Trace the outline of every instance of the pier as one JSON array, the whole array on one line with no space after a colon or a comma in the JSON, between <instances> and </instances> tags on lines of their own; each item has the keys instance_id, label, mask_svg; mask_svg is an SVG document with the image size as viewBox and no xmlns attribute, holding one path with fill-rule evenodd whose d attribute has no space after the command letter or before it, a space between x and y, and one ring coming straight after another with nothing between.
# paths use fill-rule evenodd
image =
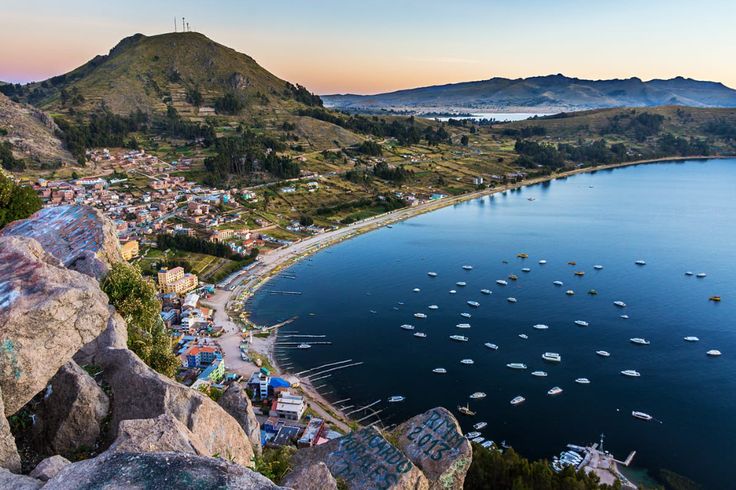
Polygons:
<instances>
[{"instance_id":1,"label":"pier","mask_svg":"<svg viewBox=\"0 0 736 490\"><path fill-rule=\"evenodd\" d=\"M379 403L380 403L381 400L380 399L375 401L370 404L360 408L345 413L346 416L356 412L365 410Z\"/></svg>"}]
</instances>

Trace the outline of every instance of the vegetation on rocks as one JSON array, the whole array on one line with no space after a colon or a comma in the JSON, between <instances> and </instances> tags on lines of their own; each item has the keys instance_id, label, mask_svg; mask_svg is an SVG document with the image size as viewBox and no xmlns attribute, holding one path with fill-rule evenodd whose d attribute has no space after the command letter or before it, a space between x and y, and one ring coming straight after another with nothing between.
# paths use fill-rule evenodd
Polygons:
<instances>
[{"instance_id":1,"label":"vegetation on rocks","mask_svg":"<svg viewBox=\"0 0 736 490\"><path fill-rule=\"evenodd\" d=\"M35 191L29 187L16 184L0 169L0 228L15 220L27 218L41 208L41 202Z\"/></svg>"},{"instance_id":2,"label":"vegetation on rocks","mask_svg":"<svg viewBox=\"0 0 736 490\"><path fill-rule=\"evenodd\" d=\"M279 448L264 448L261 456L255 456L255 470L268 478L278 484L285 476L291 468L290 464L290 460L297 448L290 446L283 446Z\"/></svg>"}]
</instances>

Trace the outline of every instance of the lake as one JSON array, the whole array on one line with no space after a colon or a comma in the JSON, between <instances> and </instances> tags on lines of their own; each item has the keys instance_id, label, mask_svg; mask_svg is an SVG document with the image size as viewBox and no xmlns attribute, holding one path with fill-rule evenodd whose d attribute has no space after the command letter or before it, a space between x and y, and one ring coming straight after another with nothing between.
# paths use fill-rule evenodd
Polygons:
<instances>
[{"instance_id":1,"label":"lake","mask_svg":"<svg viewBox=\"0 0 736 490\"><path fill-rule=\"evenodd\" d=\"M476 121L485 119L492 120L499 122L507 122L520 121L535 117L552 115L548 113L494 113L482 112L480 113L473 113L469 116L438 117L430 119L433 119L446 122L450 119L461 120L474 120Z\"/></svg>"},{"instance_id":2,"label":"lake","mask_svg":"<svg viewBox=\"0 0 736 490\"><path fill-rule=\"evenodd\" d=\"M711 488L721 488L731 479L736 422L736 159L640 165L579 175L455 205L381 229L331 247L299 263L265 285L247 304L256 323L270 325L298 314L298 319L283 329L280 341L291 331L303 335L323 335L332 345L316 345L309 349L279 348L275 356L293 372L348 358L365 364L335 371L313 384L331 401L351 398L347 405L361 406L382 399L374 408L384 425L393 425L434 406L443 405L456 413L466 433L476 421L488 421L482 436L510 444L527 458L552 458L568 443L591 443L605 433L605 447L621 459L636 449L635 466L651 469L669 468ZM398 327L407 322L428 335L423 340ZM631 417L632 409L650 413L657 421L645 422ZM546 351L561 353L562 361L553 365L540 357ZM469 402L476 417L459 416L456 407ZM272 290L302 291L301 297L270 294ZM629 342L632 337L644 337L652 343L644 347ZM640 371L639 379L620 375L625 368ZM506 368L510 362L527 363L527 371ZM405 395L404 403L385 403L390 395ZM504 287L495 283L511 274L519 277ZM478 390L488 394L484 400L471 400L467 397ZM451 334L468 335L469 342L452 342ZM546 394L553 385L565 390L555 397ZM706 357L708 349L721 349L722 357ZM509 401L519 394L527 400L514 407ZM686 271L708 273L704 279L685 275ZM547 370L547 378L532 377L533 370ZM573 382L579 376L591 379L589 386ZM700 342L684 342L683 336L699 336ZM486 341L499 345L497 352L483 346ZM611 352L609 359L594 354L601 349ZM447 375L433 374L435 367L447 368ZM724 297L719 304L708 300L713 294ZM473 358L474 366L460 364L462 358ZM574 320L587 320L589 327L575 326ZM547 324L549 330L533 330L534 324ZM467 300L479 301L480 308L468 307ZM618 299L628 304L622 309L612 305ZM468 322L471 329L459 329L454 325ZM471 312L472 319L461 318L460 312ZM416 312L426 313L427 319L414 318ZM492 296L481 294L481 288L491 289ZM529 259L516 258L519 252L528 253ZM354 413L355 420L370 413Z\"/></svg>"}]
</instances>

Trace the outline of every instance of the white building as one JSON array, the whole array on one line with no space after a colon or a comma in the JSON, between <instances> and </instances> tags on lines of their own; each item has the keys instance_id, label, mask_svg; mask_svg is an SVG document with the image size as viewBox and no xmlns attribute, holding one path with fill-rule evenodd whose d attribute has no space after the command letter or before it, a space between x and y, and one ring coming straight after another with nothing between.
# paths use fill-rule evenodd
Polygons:
<instances>
[{"instance_id":1,"label":"white building","mask_svg":"<svg viewBox=\"0 0 736 490\"><path fill-rule=\"evenodd\" d=\"M299 420L306 410L306 405L303 397L298 395L294 395L286 391L280 393L278 399L273 402L269 415L273 417L278 417L290 420Z\"/></svg>"}]
</instances>

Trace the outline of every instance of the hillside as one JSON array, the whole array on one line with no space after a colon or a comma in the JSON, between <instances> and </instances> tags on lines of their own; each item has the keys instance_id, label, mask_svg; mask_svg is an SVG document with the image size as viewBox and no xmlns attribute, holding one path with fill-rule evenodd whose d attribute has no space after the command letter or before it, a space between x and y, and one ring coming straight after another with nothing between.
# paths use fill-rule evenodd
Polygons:
<instances>
[{"instance_id":1,"label":"hillside","mask_svg":"<svg viewBox=\"0 0 736 490\"><path fill-rule=\"evenodd\" d=\"M14 158L23 161L23 165L27 167L55 167L75 161L72 155L64 149L63 144L56 135L57 128L52 119L43 111L28 105L14 102L0 93L0 144L9 143Z\"/></svg>"},{"instance_id":2,"label":"hillside","mask_svg":"<svg viewBox=\"0 0 736 490\"><path fill-rule=\"evenodd\" d=\"M536 112L559 112L614 107L644 107L666 105L677 105L697 107L736 107L736 91L720 83L700 81L679 77L668 80L653 80L645 82L638 78L603 80L587 80L556 75L511 79L497 77L487 80L423 87L373 95L326 95L322 97L327 106L343 109L356 110L366 109L371 110L457 111L466 112L470 110Z\"/></svg>"}]
</instances>

